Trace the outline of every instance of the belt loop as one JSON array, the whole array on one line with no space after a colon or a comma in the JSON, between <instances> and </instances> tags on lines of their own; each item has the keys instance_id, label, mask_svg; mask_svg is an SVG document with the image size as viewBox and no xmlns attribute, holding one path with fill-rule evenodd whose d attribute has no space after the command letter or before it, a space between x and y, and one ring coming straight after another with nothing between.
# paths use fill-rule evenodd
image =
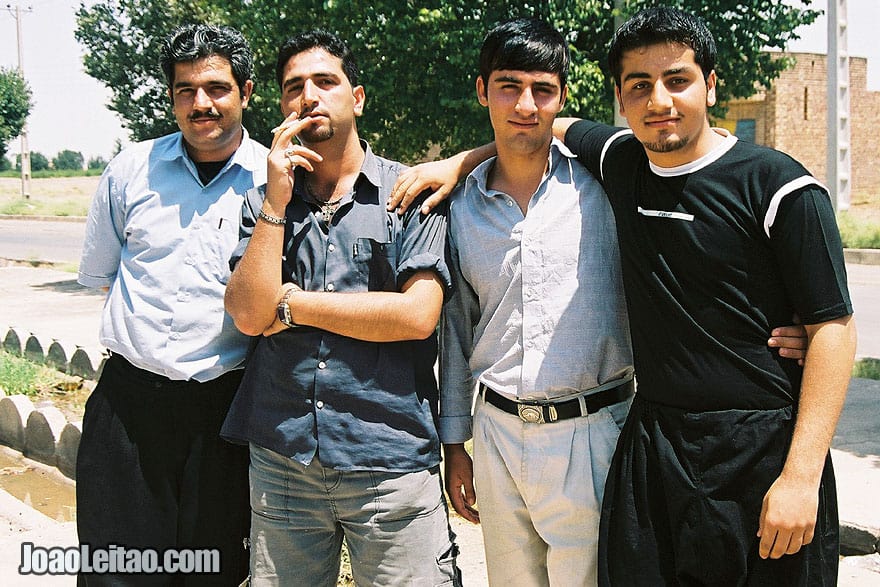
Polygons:
<instances>
[{"instance_id":1,"label":"belt loop","mask_svg":"<svg viewBox=\"0 0 880 587\"><path fill-rule=\"evenodd\" d=\"M577 397L582 417L589 414L586 404L585 394L581 394L577 396Z\"/></svg>"}]
</instances>

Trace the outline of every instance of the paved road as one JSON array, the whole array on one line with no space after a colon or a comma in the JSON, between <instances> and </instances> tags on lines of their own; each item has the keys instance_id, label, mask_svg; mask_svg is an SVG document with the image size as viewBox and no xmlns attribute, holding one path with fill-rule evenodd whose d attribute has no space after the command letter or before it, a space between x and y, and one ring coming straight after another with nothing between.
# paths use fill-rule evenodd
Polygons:
<instances>
[{"instance_id":1,"label":"paved road","mask_svg":"<svg viewBox=\"0 0 880 587\"><path fill-rule=\"evenodd\" d=\"M0 257L9 259L50 261L55 263L78 264L81 254L85 225L83 221L46 221L7 219L0 219Z\"/></svg>"}]
</instances>

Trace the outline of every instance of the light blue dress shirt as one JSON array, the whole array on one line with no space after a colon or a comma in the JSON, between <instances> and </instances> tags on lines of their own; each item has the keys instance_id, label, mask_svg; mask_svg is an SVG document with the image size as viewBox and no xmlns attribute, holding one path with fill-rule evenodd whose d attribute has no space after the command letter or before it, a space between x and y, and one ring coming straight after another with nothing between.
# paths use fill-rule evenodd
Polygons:
<instances>
[{"instance_id":1,"label":"light blue dress shirt","mask_svg":"<svg viewBox=\"0 0 880 587\"><path fill-rule=\"evenodd\" d=\"M139 143L121 152L109 164L100 181L89 215L78 281L88 287L109 287L100 330L100 343L138 367L177 380L209 381L243 364L249 340L237 330L223 308L224 291L230 275L229 259L239 240L240 214L244 191L266 182L266 148L249 138L245 130L240 147L210 183L202 185L195 165L185 152L181 132Z\"/></svg>"},{"instance_id":2,"label":"light blue dress shirt","mask_svg":"<svg viewBox=\"0 0 880 587\"><path fill-rule=\"evenodd\" d=\"M471 412L477 380L508 398L545 400L563 398L616 379L632 377L632 355L614 219L608 199L599 184L560 141L552 141L548 170L529 204L525 216L511 196L487 187L487 177L496 159L491 159L478 166L452 195L449 212L449 263L453 280L453 292L444 308L441 330L441 374L440 435L442 443L461 443L471 438Z\"/></svg>"}]
</instances>

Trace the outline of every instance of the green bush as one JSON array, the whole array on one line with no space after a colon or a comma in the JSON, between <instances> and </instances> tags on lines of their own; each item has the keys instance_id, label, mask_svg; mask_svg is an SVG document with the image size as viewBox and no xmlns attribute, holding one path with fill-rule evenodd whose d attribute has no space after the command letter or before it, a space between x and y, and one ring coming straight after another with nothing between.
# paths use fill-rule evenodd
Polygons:
<instances>
[{"instance_id":1,"label":"green bush","mask_svg":"<svg viewBox=\"0 0 880 587\"><path fill-rule=\"evenodd\" d=\"M838 212L838 223L844 248L851 248L874 249L880 248L880 224L856 218L857 217L847 211Z\"/></svg>"},{"instance_id":2,"label":"green bush","mask_svg":"<svg viewBox=\"0 0 880 587\"><path fill-rule=\"evenodd\" d=\"M16 356L4 351L0 351L0 388L4 389L7 395L22 394L31 396L35 395L41 390L60 384L66 377L58 371Z\"/></svg>"},{"instance_id":3,"label":"green bush","mask_svg":"<svg viewBox=\"0 0 880 587\"><path fill-rule=\"evenodd\" d=\"M868 358L859 360L855 363L852 374L853 377L869 379L880 380L880 359Z\"/></svg>"}]
</instances>

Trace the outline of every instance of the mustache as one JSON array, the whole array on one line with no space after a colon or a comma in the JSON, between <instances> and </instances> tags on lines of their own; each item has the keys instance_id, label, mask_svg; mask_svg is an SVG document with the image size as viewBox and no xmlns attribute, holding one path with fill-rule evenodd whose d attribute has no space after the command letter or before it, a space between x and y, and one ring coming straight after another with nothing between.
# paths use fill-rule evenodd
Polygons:
<instances>
[{"instance_id":1,"label":"mustache","mask_svg":"<svg viewBox=\"0 0 880 587\"><path fill-rule=\"evenodd\" d=\"M218 112L211 110L212 111L195 112L191 113L188 117L189 120L207 119L216 120L222 117Z\"/></svg>"}]
</instances>

